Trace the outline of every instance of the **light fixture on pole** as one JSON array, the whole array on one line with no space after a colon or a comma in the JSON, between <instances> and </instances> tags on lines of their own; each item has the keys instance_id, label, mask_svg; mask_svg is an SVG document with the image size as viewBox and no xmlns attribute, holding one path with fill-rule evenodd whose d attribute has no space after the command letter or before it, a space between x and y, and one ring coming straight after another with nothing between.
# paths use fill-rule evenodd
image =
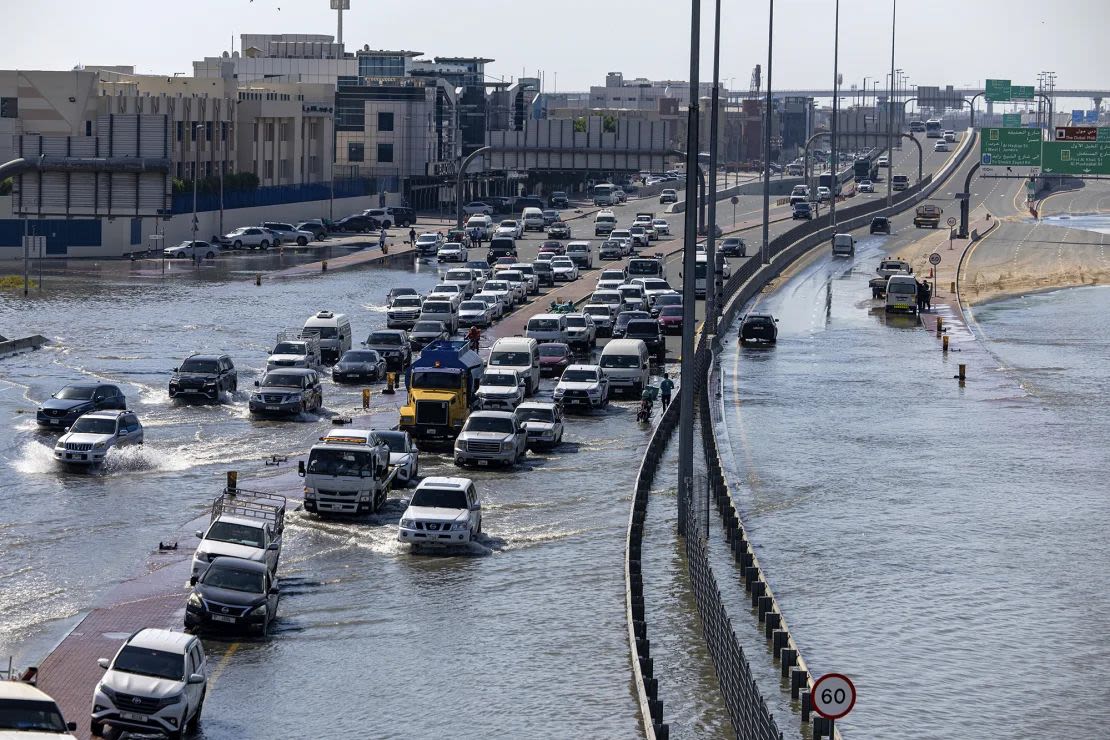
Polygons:
<instances>
[{"instance_id":1,"label":"light fixture on pole","mask_svg":"<svg viewBox=\"0 0 1110 740\"><path fill-rule=\"evenodd\" d=\"M197 240L198 222L197 215L197 182L199 178L199 155L200 145L196 132L205 127L205 123L201 122L193 125L192 130L193 136L194 156L192 206L193 213L192 218L192 242L191 246L195 254L195 243Z\"/></svg>"},{"instance_id":2,"label":"light fixture on pole","mask_svg":"<svg viewBox=\"0 0 1110 740\"><path fill-rule=\"evenodd\" d=\"M887 171L886 175L887 187L886 204L888 208L892 206L893 192L892 188L893 168L893 116L894 112L895 52L896 10L897 0L893 0L892 7L891 59L891 72L889 76L890 84L887 103L888 130L887 135Z\"/></svg>"},{"instance_id":3,"label":"light fixture on pole","mask_svg":"<svg viewBox=\"0 0 1110 740\"><path fill-rule=\"evenodd\" d=\"M836 200L839 190L839 158L837 137L838 124L837 120L839 109L838 101L840 78L838 67L839 20L839 0L835 3L834 28L834 77L831 126L830 167L831 177L830 186L830 225L836 227Z\"/></svg>"},{"instance_id":4,"label":"light fixture on pole","mask_svg":"<svg viewBox=\"0 0 1110 740\"><path fill-rule=\"evenodd\" d=\"M706 244L706 281L705 332L713 336L716 332L717 290L717 278L720 273L717 265L716 242L716 232L717 226L716 211L719 99L719 73L720 17L721 0L715 0L714 44L713 57L713 88L711 94L709 199L708 204L709 220Z\"/></svg>"},{"instance_id":5,"label":"light fixture on pole","mask_svg":"<svg viewBox=\"0 0 1110 740\"><path fill-rule=\"evenodd\" d=\"M769 241L769 212L770 190L770 158L772 107L772 70L773 48L773 20L774 0L769 0L768 41L767 75L765 107L763 151L764 155L764 170L762 224L761 262L766 265L769 261L768 245Z\"/></svg>"}]
</instances>

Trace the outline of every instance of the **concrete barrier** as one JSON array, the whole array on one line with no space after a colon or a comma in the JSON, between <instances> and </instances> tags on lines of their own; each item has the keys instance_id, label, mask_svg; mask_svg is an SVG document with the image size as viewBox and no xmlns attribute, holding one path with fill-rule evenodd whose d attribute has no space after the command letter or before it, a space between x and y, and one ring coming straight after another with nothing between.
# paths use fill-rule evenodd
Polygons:
<instances>
[{"instance_id":1,"label":"concrete barrier","mask_svg":"<svg viewBox=\"0 0 1110 740\"><path fill-rule=\"evenodd\" d=\"M35 350L48 343L45 337L38 334L27 337L16 339L0 341L0 358Z\"/></svg>"}]
</instances>

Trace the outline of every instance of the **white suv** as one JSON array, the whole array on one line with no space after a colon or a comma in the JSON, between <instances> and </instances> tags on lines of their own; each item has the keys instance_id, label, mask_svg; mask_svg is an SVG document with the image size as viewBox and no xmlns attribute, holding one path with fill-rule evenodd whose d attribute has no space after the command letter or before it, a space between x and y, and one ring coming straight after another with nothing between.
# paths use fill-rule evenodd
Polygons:
<instances>
[{"instance_id":1,"label":"white suv","mask_svg":"<svg viewBox=\"0 0 1110 740\"><path fill-rule=\"evenodd\" d=\"M207 687L207 663L201 640L193 635L161 629L147 628L135 633L124 643L113 659L101 658L97 663L107 671L95 687L92 703L90 730L93 736L103 735L105 724L118 729L134 730L143 733L160 732L172 740L181 740L188 731L194 730L200 718Z\"/></svg>"},{"instance_id":2,"label":"white suv","mask_svg":"<svg viewBox=\"0 0 1110 740\"><path fill-rule=\"evenodd\" d=\"M221 246L239 249L245 247L252 249L258 248L265 250L272 246L278 246L280 239L267 229L260 227L240 227L219 238Z\"/></svg>"},{"instance_id":3,"label":"white suv","mask_svg":"<svg viewBox=\"0 0 1110 740\"><path fill-rule=\"evenodd\" d=\"M512 411L524 400L525 394L524 380L516 369L491 367L486 369L481 378L481 382L476 394L479 407L484 410L505 410Z\"/></svg>"},{"instance_id":4,"label":"white suv","mask_svg":"<svg viewBox=\"0 0 1110 740\"><path fill-rule=\"evenodd\" d=\"M481 503L472 481L468 478L446 477L426 477L419 483L400 519L398 537L400 542L416 545L436 545L440 546L465 544L476 538L481 533L482 521Z\"/></svg>"},{"instance_id":5,"label":"white suv","mask_svg":"<svg viewBox=\"0 0 1110 740\"><path fill-rule=\"evenodd\" d=\"M76 723L65 721L61 712L55 701L48 695L29 683L13 680L0 680L0 736L6 740L46 740L76 737L69 732L77 730Z\"/></svg>"},{"instance_id":6,"label":"white suv","mask_svg":"<svg viewBox=\"0 0 1110 740\"><path fill-rule=\"evenodd\" d=\"M513 466L525 456L527 440L526 430L512 411L478 411L470 414L456 440L454 447L454 463L459 466L474 463L483 466L493 463Z\"/></svg>"},{"instance_id":7,"label":"white suv","mask_svg":"<svg viewBox=\"0 0 1110 740\"><path fill-rule=\"evenodd\" d=\"M293 224L277 222L262 222L261 226L274 234L276 238L283 242L294 242L299 246L305 246L311 241L315 240L315 233L308 231L303 231L296 228Z\"/></svg>"},{"instance_id":8,"label":"white suv","mask_svg":"<svg viewBox=\"0 0 1110 740\"><path fill-rule=\"evenodd\" d=\"M598 365L570 365L563 373L554 391L554 401L566 407L578 405L590 408L605 408L609 401L609 381Z\"/></svg>"},{"instance_id":9,"label":"white suv","mask_svg":"<svg viewBox=\"0 0 1110 740\"><path fill-rule=\"evenodd\" d=\"M136 415L131 411L103 410L90 412L79 417L69 429L58 440L54 449L54 458L60 462L68 464L91 465L102 463L112 447L130 444L143 444L143 429Z\"/></svg>"}]
</instances>

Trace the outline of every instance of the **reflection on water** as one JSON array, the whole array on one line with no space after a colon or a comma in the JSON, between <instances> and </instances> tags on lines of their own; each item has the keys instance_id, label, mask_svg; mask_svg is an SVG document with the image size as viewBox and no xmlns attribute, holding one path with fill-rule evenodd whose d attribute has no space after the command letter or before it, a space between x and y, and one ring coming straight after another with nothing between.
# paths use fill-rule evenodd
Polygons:
<instances>
[{"instance_id":1,"label":"reflection on water","mask_svg":"<svg viewBox=\"0 0 1110 740\"><path fill-rule=\"evenodd\" d=\"M1110 322L1106 322L1107 288L1079 289L995 303L975 311L984 341L965 343L945 357L933 336L867 309L866 269L844 278L843 266L819 259L760 304L781 319L778 345L771 352L753 353L728 343L722 364L731 474L739 484L750 534L794 633L814 673L837 671L852 675L862 697L851 715L840 722L848 737L893 737L904 731L905 716L924 718L917 733L934 738L1089 737L1110 719L1104 696L1110 673L1106 644L1110 644L1110 512L1105 497L1110 431ZM970 377L963 388L952 379L958 362L968 364ZM1013 701L1013 680L1027 675L1019 701Z\"/></svg>"}]
</instances>

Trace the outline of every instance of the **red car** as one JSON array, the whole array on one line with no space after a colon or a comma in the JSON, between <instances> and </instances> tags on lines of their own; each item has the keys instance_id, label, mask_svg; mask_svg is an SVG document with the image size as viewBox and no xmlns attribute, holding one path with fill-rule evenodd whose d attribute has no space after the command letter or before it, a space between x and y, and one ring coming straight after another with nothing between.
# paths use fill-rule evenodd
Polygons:
<instances>
[{"instance_id":1,"label":"red car","mask_svg":"<svg viewBox=\"0 0 1110 740\"><path fill-rule=\"evenodd\" d=\"M539 251L551 252L558 255L562 255L565 254L565 243L555 240L545 240L541 245Z\"/></svg>"},{"instance_id":2,"label":"red car","mask_svg":"<svg viewBox=\"0 0 1110 740\"><path fill-rule=\"evenodd\" d=\"M573 356L570 348L567 344L558 342L539 344L539 360L541 377L561 376L563 372L573 361Z\"/></svg>"},{"instance_id":3,"label":"red car","mask_svg":"<svg viewBox=\"0 0 1110 740\"><path fill-rule=\"evenodd\" d=\"M668 305L662 307L658 316L658 320L662 329L665 334L680 334L682 329L683 309L682 305Z\"/></svg>"}]
</instances>

